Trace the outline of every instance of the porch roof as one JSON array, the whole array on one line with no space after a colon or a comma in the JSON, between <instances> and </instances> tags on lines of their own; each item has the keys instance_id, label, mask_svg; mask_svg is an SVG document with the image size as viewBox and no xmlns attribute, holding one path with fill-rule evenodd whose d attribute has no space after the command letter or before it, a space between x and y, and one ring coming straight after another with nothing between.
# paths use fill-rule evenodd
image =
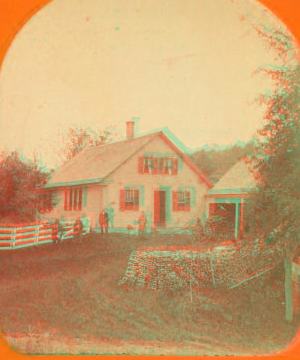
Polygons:
<instances>
[{"instance_id":1,"label":"porch roof","mask_svg":"<svg viewBox=\"0 0 300 360\"><path fill-rule=\"evenodd\" d=\"M251 170L251 165L247 162L246 158L243 158L230 169L220 180L213 188L209 190L208 195L230 194L228 195L235 194L243 194L247 193L253 189L256 185L255 177Z\"/></svg>"}]
</instances>

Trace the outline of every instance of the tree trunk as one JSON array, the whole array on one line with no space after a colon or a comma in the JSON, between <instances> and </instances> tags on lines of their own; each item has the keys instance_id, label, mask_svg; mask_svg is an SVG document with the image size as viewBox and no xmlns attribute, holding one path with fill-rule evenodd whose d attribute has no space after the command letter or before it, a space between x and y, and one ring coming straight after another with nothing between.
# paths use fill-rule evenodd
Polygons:
<instances>
[{"instance_id":1,"label":"tree trunk","mask_svg":"<svg viewBox=\"0 0 300 360\"><path fill-rule=\"evenodd\" d=\"M292 271L291 252L289 246L287 248L285 260L285 293L286 313L286 320L288 321L292 321L293 319L293 304L292 283Z\"/></svg>"}]
</instances>

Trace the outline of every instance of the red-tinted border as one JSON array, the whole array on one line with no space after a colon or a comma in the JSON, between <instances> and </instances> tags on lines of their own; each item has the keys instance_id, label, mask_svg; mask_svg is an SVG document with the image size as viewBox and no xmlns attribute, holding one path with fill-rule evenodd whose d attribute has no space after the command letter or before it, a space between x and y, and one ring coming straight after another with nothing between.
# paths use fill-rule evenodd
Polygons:
<instances>
[{"instance_id":1,"label":"red-tinted border","mask_svg":"<svg viewBox=\"0 0 300 360\"><path fill-rule=\"evenodd\" d=\"M41 8L52 0L0 0L0 68L6 53L15 35L28 20ZM285 23L300 43L300 0L260 0L260 2L268 8L280 19ZM25 359L27 358L34 359L40 358L45 359L52 358L52 356L29 356L21 355L11 350L4 340L0 336L0 359ZM300 335L299 333L293 344L285 352L280 355L275 356L271 356L272 358L291 359L300 359ZM55 359L73 359L75 356L55 356ZM124 356L124 358L133 359L135 360L141 356ZM91 358L89 356L76 356L76 358L83 359ZM185 358L191 360L202 358L190 356ZM105 358L120 358L120 356L105 356ZM170 359L170 356L164 356L164 359ZM156 358L153 356L147 356L146 358ZM100 358L100 356L93 356L93 358ZM184 357L176 357L176 359L180 359ZM238 360L241 357L233 357ZM253 359L258 359L258 357L253 357ZM144 356L140 358L145 358Z\"/></svg>"}]
</instances>

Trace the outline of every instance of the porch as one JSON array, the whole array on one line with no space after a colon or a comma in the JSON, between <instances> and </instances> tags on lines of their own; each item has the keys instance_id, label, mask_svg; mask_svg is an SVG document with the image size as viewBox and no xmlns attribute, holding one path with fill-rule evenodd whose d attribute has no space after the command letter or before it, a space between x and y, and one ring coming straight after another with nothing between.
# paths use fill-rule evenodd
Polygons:
<instances>
[{"instance_id":1,"label":"porch","mask_svg":"<svg viewBox=\"0 0 300 360\"><path fill-rule=\"evenodd\" d=\"M208 217L216 216L221 220L222 231L227 233L228 235L232 235L235 239L243 237L244 233L244 213L245 199L247 196L247 194L214 194L210 193L208 197L208 202L207 213Z\"/></svg>"}]
</instances>

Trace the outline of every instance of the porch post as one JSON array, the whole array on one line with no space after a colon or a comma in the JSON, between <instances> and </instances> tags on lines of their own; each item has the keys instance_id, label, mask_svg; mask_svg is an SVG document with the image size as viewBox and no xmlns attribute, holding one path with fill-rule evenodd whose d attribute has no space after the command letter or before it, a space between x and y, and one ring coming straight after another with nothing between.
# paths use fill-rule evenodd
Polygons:
<instances>
[{"instance_id":1,"label":"porch post","mask_svg":"<svg viewBox=\"0 0 300 360\"><path fill-rule=\"evenodd\" d=\"M236 203L235 212L235 239L237 239L238 235L238 203Z\"/></svg>"},{"instance_id":2,"label":"porch post","mask_svg":"<svg viewBox=\"0 0 300 360\"><path fill-rule=\"evenodd\" d=\"M241 212L240 227L240 235L243 236L243 222L244 206L244 198L241 198Z\"/></svg>"}]
</instances>

